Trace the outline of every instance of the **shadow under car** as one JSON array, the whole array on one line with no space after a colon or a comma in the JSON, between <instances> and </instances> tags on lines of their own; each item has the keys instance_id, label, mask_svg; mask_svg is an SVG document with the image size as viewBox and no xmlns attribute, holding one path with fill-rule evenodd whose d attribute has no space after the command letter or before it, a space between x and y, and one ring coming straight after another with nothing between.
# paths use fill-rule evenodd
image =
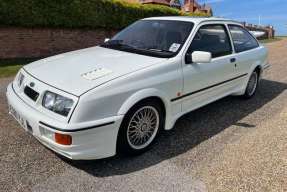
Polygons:
<instances>
[{"instance_id":1,"label":"shadow under car","mask_svg":"<svg viewBox=\"0 0 287 192\"><path fill-rule=\"evenodd\" d=\"M139 156L133 157L128 157L116 156L111 158L99 160L72 161L65 159L63 160L77 168L83 170L92 175L99 177L103 177L115 175L121 175L137 171L154 165L171 158L175 157L192 149L192 148L214 136L233 125L249 129L256 127L257 126L240 122L240 120L257 110L274 99L287 89L287 84L263 79L260 83L260 87L255 97L249 100L244 100L238 97L227 97L201 108L182 116L176 123L174 128L169 131L163 131L159 136L153 147L147 152Z\"/></svg>"}]
</instances>

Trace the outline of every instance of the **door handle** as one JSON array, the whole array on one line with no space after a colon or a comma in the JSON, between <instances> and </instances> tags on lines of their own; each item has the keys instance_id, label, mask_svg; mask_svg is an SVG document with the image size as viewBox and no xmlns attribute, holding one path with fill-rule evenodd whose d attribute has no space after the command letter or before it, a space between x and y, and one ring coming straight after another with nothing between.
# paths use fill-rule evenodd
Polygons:
<instances>
[{"instance_id":1,"label":"door handle","mask_svg":"<svg viewBox=\"0 0 287 192\"><path fill-rule=\"evenodd\" d=\"M232 63L236 62L236 58L231 58L230 61Z\"/></svg>"}]
</instances>

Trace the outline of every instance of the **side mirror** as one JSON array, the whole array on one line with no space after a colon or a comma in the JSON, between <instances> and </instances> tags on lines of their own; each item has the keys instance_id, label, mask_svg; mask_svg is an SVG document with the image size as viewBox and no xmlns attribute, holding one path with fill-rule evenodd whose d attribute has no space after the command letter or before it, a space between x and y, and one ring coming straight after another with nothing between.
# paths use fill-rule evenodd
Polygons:
<instances>
[{"instance_id":1,"label":"side mirror","mask_svg":"<svg viewBox=\"0 0 287 192\"><path fill-rule=\"evenodd\" d=\"M194 51L191 55L191 61L194 63L210 63L212 58L212 54L210 52L198 51Z\"/></svg>"},{"instance_id":2,"label":"side mirror","mask_svg":"<svg viewBox=\"0 0 287 192\"><path fill-rule=\"evenodd\" d=\"M104 42L106 43L107 42L111 39L109 38L105 38Z\"/></svg>"}]
</instances>

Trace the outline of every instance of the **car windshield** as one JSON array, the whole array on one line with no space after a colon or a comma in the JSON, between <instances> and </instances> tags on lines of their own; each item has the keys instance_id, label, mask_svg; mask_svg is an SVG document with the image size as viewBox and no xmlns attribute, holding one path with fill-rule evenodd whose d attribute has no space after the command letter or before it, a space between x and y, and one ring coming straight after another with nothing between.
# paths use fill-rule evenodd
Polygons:
<instances>
[{"instance_id":1,"label":"car windshield","mask_svg":"<svg viewBox=\"0 0 287 192\"><path fill-rule=\"evenodd\" d=\"M103 47L145 55L157 57L161 57L168 58L175 56L179 52L189 35L194 25L194 24L190 22L166 20L140 20L131 25L117 34L110 40L101 45Z\"/></svg>"}]
</instances>

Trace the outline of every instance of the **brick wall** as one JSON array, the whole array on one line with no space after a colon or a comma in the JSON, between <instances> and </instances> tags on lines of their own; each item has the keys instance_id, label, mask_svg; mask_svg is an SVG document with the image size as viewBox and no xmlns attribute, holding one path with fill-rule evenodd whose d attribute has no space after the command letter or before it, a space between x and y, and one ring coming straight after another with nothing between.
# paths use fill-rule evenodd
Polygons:
<instances>
[{"instance_id":1,"label":"brick wall","mask_svg":"<svg viewBox=\"0 0 287 192\"><path fill-rule=\"evenodd\" d=\"M103 42L106 37L112 37L115 32L116 31L98 29L96 30L89 30L67 29L59 29L19 28L0 28L0 59L17 58L26 58L43 57L65 52L93 46L97 45Z\"/></svg>"}]
</instances>

